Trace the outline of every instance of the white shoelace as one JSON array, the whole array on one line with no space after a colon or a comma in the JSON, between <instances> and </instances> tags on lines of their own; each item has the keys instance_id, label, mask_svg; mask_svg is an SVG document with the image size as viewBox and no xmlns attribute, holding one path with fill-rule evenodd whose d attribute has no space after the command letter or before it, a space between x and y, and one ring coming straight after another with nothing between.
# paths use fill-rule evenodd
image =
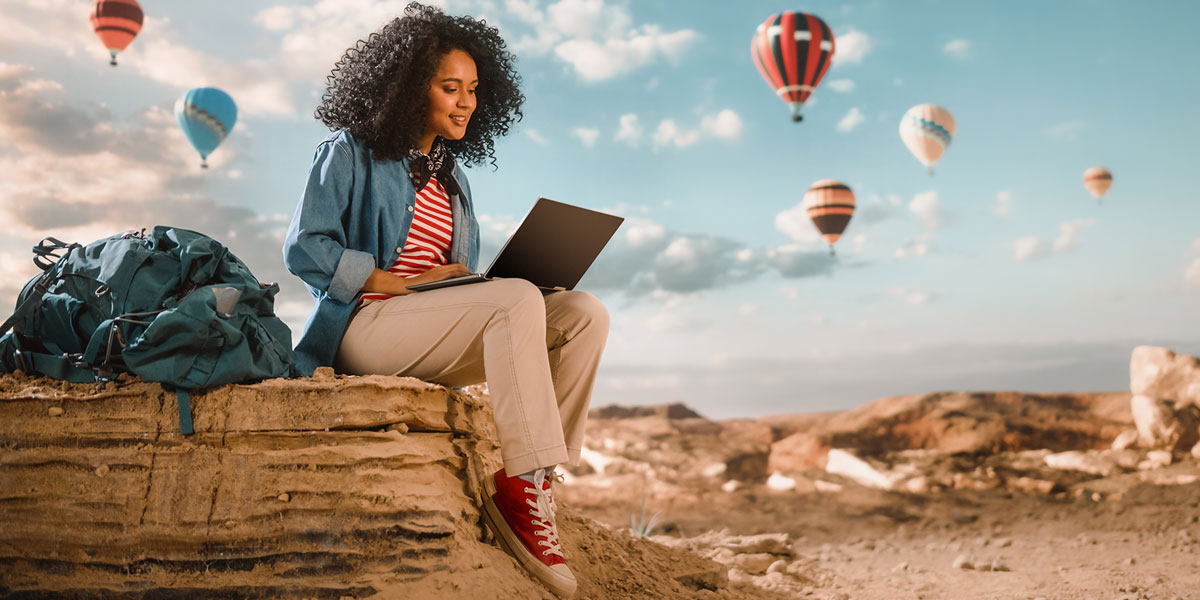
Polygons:
<instances>
[{"instance_id":1,"label":"white shoelace","mask_svg":"<svg viewBox=\"0 0 1200 600\"><path fill-rule=\"evenodd\" d=\"M563 558L562 551L558 541L558 535L555 520L555 507L552 498L543 488L546 478L544 469L538 469L534 475L534 488L525 487L524 492L535 494L536 502L527 498L526 502L531 508L529 514L535 517L531 522L542 529L534 531L535 535L547 538L539 541L537 545L548 547L542 551L542 555L556 554Z\"/></svg>"}]
</instances>

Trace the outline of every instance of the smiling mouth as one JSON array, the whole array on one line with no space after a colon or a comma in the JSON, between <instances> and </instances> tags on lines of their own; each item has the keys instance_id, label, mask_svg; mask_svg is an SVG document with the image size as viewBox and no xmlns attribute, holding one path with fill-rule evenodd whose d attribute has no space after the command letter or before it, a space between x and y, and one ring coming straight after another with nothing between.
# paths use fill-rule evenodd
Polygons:
<instances>
[{"instance_id":1,"label":"smiling mouth","mask_svg":"<svg viewBox=\"0 0 1200 600\"><path fill-rule=\"evenodd\" d=\"M456 123L461 124L466 124L469 118L462 116L451 116L450 119Z\"/></svg>"}]
</instances>

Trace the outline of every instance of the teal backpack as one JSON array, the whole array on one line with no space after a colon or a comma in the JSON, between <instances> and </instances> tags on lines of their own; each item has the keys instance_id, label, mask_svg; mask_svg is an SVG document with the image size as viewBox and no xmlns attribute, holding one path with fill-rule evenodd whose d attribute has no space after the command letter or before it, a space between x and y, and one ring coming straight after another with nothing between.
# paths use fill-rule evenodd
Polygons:
<instances>
[{"instance_id":1,"label":"teal backpack","mask_svg":"<svg viewBox=\"0 0 1200 600\"><path fill-rule=\"evenodd\" d=\"M102 386L118 373L127 372L177 391L181 432L193 434L188 391L233 383L290 376L294 366L290 329L272 312L278 284L260 284L248 267L222 244L201 233L158 225L147 235L144 230L116 235L84 245L47 238L33 248L35 262L44 272L29 281L19 295L15 312L0 328L0 372L24 371L75 382L97 382Z\"/></svg>"}]
</instances>

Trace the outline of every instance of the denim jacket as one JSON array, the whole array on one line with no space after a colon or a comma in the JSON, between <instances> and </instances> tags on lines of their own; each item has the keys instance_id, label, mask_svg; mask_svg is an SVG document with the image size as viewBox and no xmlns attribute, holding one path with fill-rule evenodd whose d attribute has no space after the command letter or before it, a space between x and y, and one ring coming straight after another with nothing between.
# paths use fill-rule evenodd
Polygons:
<instances>
[{"instance_id":1,"label":"denim jacket","mask_svg":"<svg viewBox=\"0 0 1200 600\"><path fill-rule=\"evenodd\" d=\"M343 129L330 135L317 147L303 195L292 220L283 247L284 262L289 271L302 279L314 298L315 305L295 349L297 375L309 377L318 366L331 366L368 276L377 268L387 270L396 260L405 243L414 214L416 194L408 173L408 159L398 161L374 160L372 152ZM469 184L456 164L452 174L463 193L451 198L453 226L449 260L476 270L479 251L479 226L471 205Z\"/></svg>"}]
</instances>

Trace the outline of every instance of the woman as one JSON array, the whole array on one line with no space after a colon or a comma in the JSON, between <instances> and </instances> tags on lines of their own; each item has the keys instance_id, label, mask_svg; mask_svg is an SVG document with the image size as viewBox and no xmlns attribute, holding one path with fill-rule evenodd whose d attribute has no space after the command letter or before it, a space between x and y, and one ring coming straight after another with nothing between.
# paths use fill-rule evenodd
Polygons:
<instances>
[{"instance_id":1,"label":"woman","mask_svg":"<svg viewBox=\"0 0 1200 600\"><path fill-rule=\"evenodd\" d=\"M405 13L347 51L335 65L316 117L335 132L318 146L306 186L284 244L285 263L309 288L317 303L296 348L298 369L307 376L318 366L333 366L343 373L406 375L455 387L488 381L505 467L485 481L484 517L502 546L554 592L568 598L577 586L559 545L550 484L556 464L579 459L590 396L608 330L608 312L594 296L577 290L545 294L525 280L506 279L413 293L405 286L466 274L477 268L479 229L467 180L455 159L471 165L494 160L493 141L521 117L520 77L496 29L468 17L450 17L433 8L411 3Z\"/></svg>"}]
</instances>

